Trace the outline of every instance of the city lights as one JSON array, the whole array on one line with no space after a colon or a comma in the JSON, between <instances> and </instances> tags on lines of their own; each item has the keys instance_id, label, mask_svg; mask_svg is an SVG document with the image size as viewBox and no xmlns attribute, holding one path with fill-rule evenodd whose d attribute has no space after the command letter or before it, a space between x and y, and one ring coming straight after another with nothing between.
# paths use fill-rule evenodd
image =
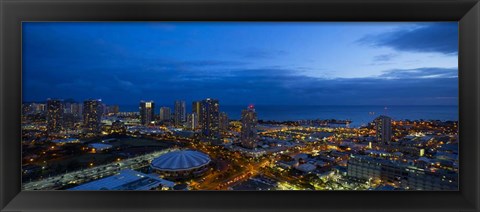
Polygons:
<instances>
[{"instance_id":1,"label":"city lights","mask_svg":"<svg viewBox=\"0 0 480 212\"><path fill-rule=\"evenodd\" d=\"M339 23L175 22L120 22L116 23L22 22L22 113L21 118L22 190L149 190L161 192L168 190L214 190L234 191L247 190L270 191L293 190L361 190L394 191L409 190L458 191L459 180L459 141L458 106L458 22L418 23Z\"/></svg>"},{"instance_id":2,"label":"city lights","mask_svg":"<svg viewBox=\"0 0 480 212\"><path fill-rule=\"evenodd\" d=\"M122 170L134 170L139 173L155 175L159 182L150 184L149 189L170 190L177 184L184 189L193 190L365 190L393 188L399 190L455 190L458 186L458 138L456 122L393 120L389 117L382 115L372 120L367 126L355 127L331 125L320 122L297 121L293 122L278 122L258 120L259 114L251 104L242 109L240 121L222 117L220 100L206 99L193 102L192 113L186 115L189 119L183 119L184 101L175 101L177 115L165 115L168 107L162 106L160 116L154 115L153 101L147 104L142 101L138 113L125 116L114 113L102 114L99 123L93 123L90 115L80 116L70 130L58 130L54 127L47 129L43 142L34 142L37 147L33 152L26 151L23 157L28 158L23 174L32 178L32 182L24 183L24 189L74 189L105 183ZM189 120L196 113L200 114L193 125ZM142 118L153 121L143 123L131 121ZM90 101L85 101L86 105L96 104ZM40 149L41 157L34 153ZM30 125L39 122L33 119ZM41 148L46 145L49 152ZM61 123L58 119L49 121ZM70 179L80 177L81 181ZM91 129L94 125L101 129ZM144 179L143 174L138 180Z\"/></svg>"}]
</instances>

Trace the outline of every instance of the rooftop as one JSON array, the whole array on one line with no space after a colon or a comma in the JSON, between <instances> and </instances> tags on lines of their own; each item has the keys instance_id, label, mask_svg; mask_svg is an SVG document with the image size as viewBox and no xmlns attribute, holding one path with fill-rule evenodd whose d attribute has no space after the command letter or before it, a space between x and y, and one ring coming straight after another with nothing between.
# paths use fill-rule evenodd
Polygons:
<instances>
[{"instance_id":1,"label":"rooftop","mask_svg":"<svg viewBox=\"0 0 480 212\"><path fill-rule=\"evenodd\" d=\"M178 150L180 151L175 151L167 153L156 158L151 162L151 167L157 170L164 171L179 171L190 170L198 168L207 165L211 160L209 156L203 153L198 151L188 150Z\"/></svg>"},{"instance_id":2,"label":"rooftop","mask_svg":"<svg viewBox=\"0 0 480 212\"><path fill-rule=\"evenodd\" d=\"M157 187L161 185L168 187L172 187L176 184L170 181L148 175L129 169L121 170L118 174L87 183L78 186L68 190L149 190Z\"/></svg>"},{"instance_id":3,"label":"rooftop","mask_svg":"<svg viewBox=\"0 0 480 212\"><path fill-rule=\"evenodd\" d=\"M65 143L80 143L80 140L76 138L68 138L66 139L58 139L52 140L52 142L60 144Z\"/></svg>"},{"instance_id":4,"label":"rooftop","mask_svg":"<svg viewBox=\"0 0 480 212\"><path fill-rule=\"evenodd\" d=\"M95 149L100 150L108 149L112 147L112 145L101 143L91 143L93 144L89 144L88 146Z\"/></svg>"}]
</instances>

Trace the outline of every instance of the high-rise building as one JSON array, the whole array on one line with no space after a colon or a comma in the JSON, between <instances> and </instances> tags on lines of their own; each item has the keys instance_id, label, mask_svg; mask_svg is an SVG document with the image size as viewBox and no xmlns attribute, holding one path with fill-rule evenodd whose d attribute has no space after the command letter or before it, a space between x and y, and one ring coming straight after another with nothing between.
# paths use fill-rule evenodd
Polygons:
<instances>
[{"instance_id":1,"label":"high-rise building","mask_svg":"<svg viewBox=\"0 0 480 212\"><path fill-rule=\"evenodd\" d=\"M47 102L47 131L50 133L54 133L59 132L63 129L63 125L64 105L63 100L55 99L48 99Z\"/></svg>"},{"instance_id":2,"label":"high-rise building","mask_svg":"<svg viewBox=\"0 0 480 212\"><path fill-rule=\"evenodd\" d=\"M46 109L46 104L37 103L33 103L32 105L33 113L37 114L38 113L44 113Z\"/></svg>"},{"instance_id":3,"label":"high-rise building","mask_svg":"<svg viewBox=\"0 0 480 212\"><path fill-rule=\"evenodd\" d=\"M197 113L192 113L187 115L187 128L193 130L199 129L199 118Z\"/></svg>"},{"instance_id":4,"label":"high-rise building","mask_svg":"<svg viewBox=\"0 0 480 212\"><path fill-rule=\"evenodd\" d=\"M119 106L117 105L112 105L108 106L108 113L113 114L118 114L119 112Z\"/></svg>"},{"instance_id":5,"label":"high-rise building","mask_svg":"<svg viewBox=\"0 0 480 212\"><path fill-rule=\"evenodd\" d=\"M219 117L219 127L221 132L224 132L228 131L229 124L229 120L227 115L228 114L224 112L220 112Z\"/></svg>"},{"instance_id":6,"label":"high-rise building","mask_svg":"<svg viewBox=\"0 0 480 212\"><path fill-rule=\"evenodd\" d=\"M69 102L64 102L64 114L68 114L72 113L71 108L71 104L73 103Z\"/></svg>"},{"instance_id":7,"label":"high-rise building","mask_svg":"<svg viewBox=\"0 0 480 212\"><path fill-rule=\"evenodd\" d=\"M33 110L32 108L33 108L31 104L22 104L22 115L24 115L31 114Z\"/></svg>"},{"instance_id":8,"label":"high-rise building","mask_svg":"<svg viewBox=\"0 0 480 212\"><path fill-rule=\"evenodd\" d=\"M72 129L74 129L76 123L80 120L79 117L75 117L73 113L64 113L63 118L63 128L67 130Z\"/></svg>"},{"instance_id":9,"label":"high-rise building","mask_svg":"<svg viewBox=\"0 0 480 212\"><path fill-rule=\"evenodd\" d=\"M152 101L141 101L139 106L141 123L143 125L147 125L154 121L154 102Z\"/></svg>"},{"instance_id":10,"label":"high-rise building","mask_svg":"<svg viewBox=\"0 0 480 212\"><path fill-rule=\"evenodd\" d=\"M102 100L100 99L90 99L84 101L83 107L84 129L88 132L90 132L95 133L100 131L101 123L101 118L103 114Z\"/></svg>"},{"instance_id":11,"label":"high-rise building","mask_svg":"<svg viewBox=\"0 0 480 212\"><path fill-rule=\"evenodd\" d=\"M202 115L202 102L200 101L195 101L193 102L192 103L192 113L196 113L198 117L198 128L202 127L201 126L202 120L201 121Z\"/></svg>"},{"instance_id":12,"label":"high-rise building","mask_svg":"<svg viewBox=\"0 0 480 212\"><path fill-rule=\"evenodd\" d=\"M22 104L22 113L26 115L27 114L40 114L45 112L46 110L46 104L34 103L29 103L25 104Z\"/></svg>"},{"instance_id":13,"label":"high-rise building","mask_svg":"<svg viewBox=\"0 0 480 212\"><path fill-rule=\"evenodd\" d=\"M242 111L241 121L242 125L241 130L241 134L240 138L242 146L249 148L255 148L258 144L257 125L257 115L255 111L254 105L250 105L248 108Z\"/></svg>"},{"instance_id":14,"label":"high-rise building","mask_svg":"<svg viewBox=\"0 0 480 212\"><path fill-rule=\"evenodd\" d=\"M213 143L216 144L220 142L219 129L219 101L215 99L213 99L207 98L209 99L202 100L201 103L201 110L199 118L199 121L202 131L201 133L203 138L208 140Z\"/></svg>"},{"instance_id":15,"label":"high-rise building","mask_svg":"<svg viewBox=\"0 0 480 212\"><path fill-rule=\"evenodd\" d=\"M376 139L377 143L388 144L389 144L392 138L391 118L387 116L382 115L380 116L374 120L375 124L376 135Z\"/></svg>"},{"instance_id":16,"label":"high-rise building","mask_svg":"<svg viewBox=\"0 0 480 212\"><path fill-rule=\"evenodd\" d=\"M186 106L185 101L180 100L176 100L174 104L174 121L176 126L183 126L186 120Z\"/></svg>"},{"instance_id":17,"label":"high-rise building","mask_svg":"<svg viewBox=\"0 0 480 212\"><path fill-rule=\"evenodd\" d=\"M170 121L171 119L171 108L169 107L161 107L160 110L159 114L160 118L160 121Z\"/></svg>"},{"instance_id":18,"label":"high-rise building","mask_svg":"<svg viewBox=\"0 0 480 212\"><path fill-rule=\"evenodd\" d=\"M80 103L73 103L70 105L71 109L70 110L72 114L76 117L81 117L83 113L83 105Z\"/></svg>"}]
</instances>

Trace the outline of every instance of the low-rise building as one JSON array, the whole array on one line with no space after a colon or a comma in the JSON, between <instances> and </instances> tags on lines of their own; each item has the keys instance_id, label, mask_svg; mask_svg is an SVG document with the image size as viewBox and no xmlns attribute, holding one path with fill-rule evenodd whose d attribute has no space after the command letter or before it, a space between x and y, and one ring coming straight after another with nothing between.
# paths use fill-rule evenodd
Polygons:
<instances>
[{"instance_id":1,"label":"low-rise building","mask_svg":"<svg viewBox=\"0 0 480 212\"><path fill-rule=\"evenodd\" d=\"M435 170L418 168L410 165L383 159L374 158L366 156L352 156L348 163L347 172L349 177L362 180L379 180L384 183L391 183L398 187L407 189L418 190L458 190L458 174L456 173L438 169Z\"/></svg>"},{"instance_id":2,"label":"low-rise building","mask_svg":"<svg viewBox=\"0 0 480 212\"><path fill-rule=\"evenodd\" d=\"M62 145L72 143L80 143L80 140L76 138L69 138L65 139L58 139L52 140L52 142L58 145Z\"/></svg>"},{"instance_id":3,"label":"low-rise building","mask_svg":"<svg viewBox=\"0 0 480 212\"><path fill-rule=\"evenodd\" d=\"M151 190L159 188L168 189L172 189L176 184L173 182L156 177L139 172L130 169L126 169L119 172L118 174L90 182L74 187L68 190L128 190Z\"/></svg>"}]
</instances>

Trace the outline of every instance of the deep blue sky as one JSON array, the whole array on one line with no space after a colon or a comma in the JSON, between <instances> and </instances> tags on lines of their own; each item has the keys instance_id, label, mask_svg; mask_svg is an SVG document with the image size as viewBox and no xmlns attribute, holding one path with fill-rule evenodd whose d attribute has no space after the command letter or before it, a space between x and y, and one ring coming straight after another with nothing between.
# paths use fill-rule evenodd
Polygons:
<instances>
[{"instance_id":1,"label":"deep blue sky","mask_svg":"<svg viewBox=\"0 0 480 212\"><path fill-rule=\"evenodd\" d=\"M48 98L72 98L79 101L89 98L101 98L108 104L136 104L141 100L154 100L159 105L171 105L175 99L190 101L209 97L216 98L224 105L269 104L298 105L456 105L458 100L458 26L456 22L439 23L257 23L225 22L221 23L195 22L137 22L115 23L101 22L79 23L32 22L23 24L23 101L43 101Z\"/></svg>"}]
</instances>

